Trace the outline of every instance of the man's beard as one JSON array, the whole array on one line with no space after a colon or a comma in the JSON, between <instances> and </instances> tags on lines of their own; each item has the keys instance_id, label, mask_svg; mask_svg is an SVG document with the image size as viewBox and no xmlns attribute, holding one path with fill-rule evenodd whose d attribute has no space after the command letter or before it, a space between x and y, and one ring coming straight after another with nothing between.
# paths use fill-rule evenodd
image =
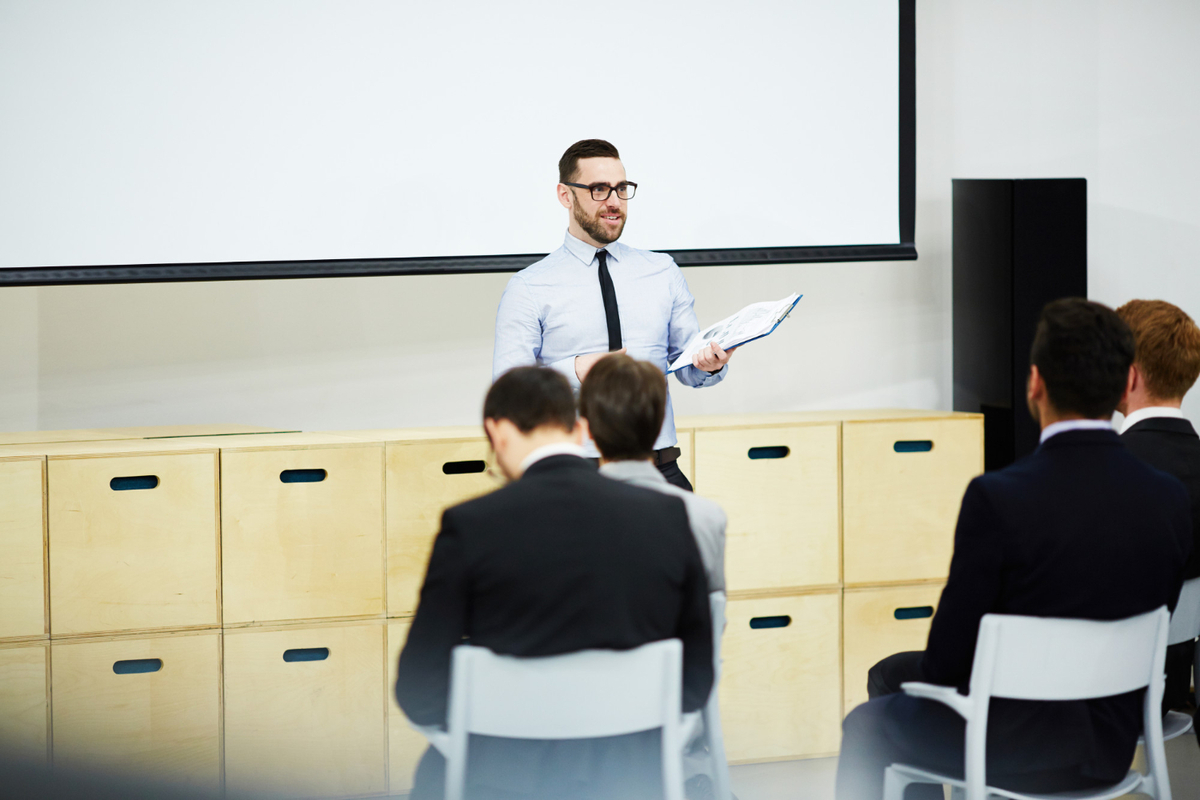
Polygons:
<instances>
[{"instance_id":1,"label":"man's beard","mask_svg":"<svg viewBox=\"0 0 1200 800\"><path fill-rule=\"evenodd\" d=\"M608 208L603 208L592 218L586 217L580 205L575 205L573 212L575 220L586 233L595 241L605 245L612 243L620 237L625 223L625 218L622 213L620 225L613 236L611 235L599 218L601 213L608 213Z\"/></svg>"}]
</instances>

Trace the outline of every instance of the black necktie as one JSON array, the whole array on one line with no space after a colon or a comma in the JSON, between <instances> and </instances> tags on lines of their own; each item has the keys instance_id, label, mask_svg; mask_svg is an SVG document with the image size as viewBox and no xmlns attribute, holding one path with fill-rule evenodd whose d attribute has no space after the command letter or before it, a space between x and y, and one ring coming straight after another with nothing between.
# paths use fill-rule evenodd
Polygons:
<instances>
[{"instance_id":1,"label":"black necktie","mask_svg":"<svg viewBox=\"0 0 1200 800\"><path fill-rule=\"evenodd\" d=\"M607 252L602 249L596 253L599 264L599 278L608 330L610 351L620 350L622 346L622 334L614 286L611 276L607 267Z\"/></svg>"}]
</instances>

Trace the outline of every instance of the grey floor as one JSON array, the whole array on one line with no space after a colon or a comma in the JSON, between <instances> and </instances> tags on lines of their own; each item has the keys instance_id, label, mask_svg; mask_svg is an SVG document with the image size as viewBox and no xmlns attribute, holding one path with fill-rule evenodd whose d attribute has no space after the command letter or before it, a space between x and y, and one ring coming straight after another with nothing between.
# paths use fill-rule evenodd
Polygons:
<instances>
[{"instance_id":1,"label":"grey floor","mask_svg":"<svg viewBox=\"0 0 1200 800\"><path fill-rule=\"evenodd\" d=\"M732 790L739 800L833 800L837 758L816 759L736 766L731 768L731 780ZM1200 752L1195 735L1190 733L1165 743L1173 800L1200 800Z\"/></svg>"}]
</instances>

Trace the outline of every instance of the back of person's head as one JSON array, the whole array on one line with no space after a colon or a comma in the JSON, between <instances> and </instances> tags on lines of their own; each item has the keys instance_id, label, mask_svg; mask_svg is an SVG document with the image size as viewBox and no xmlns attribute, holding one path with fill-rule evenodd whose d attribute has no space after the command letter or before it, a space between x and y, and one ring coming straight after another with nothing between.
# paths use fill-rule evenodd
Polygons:
<instances>
[{"instance_id":1,"label":"back of person's head","mask_svg":"<svg viewBox=\"0 0 1200 800\"><path fill-rule=\"evenodd\" d=\"M568 433L574 429L576 422L575 399L567 378L551 368L530 366L511 369L497 379L486 395L483 412L484 420L509 420L524 435L544 426L557 427Z\"/></svg>"},{"instance_id":2,"label":"back of person's head","mask_svg":"<svg viewBox=\"0 0 1200 800\"><path fill-rule=\"evenodd\" d=\"M619 153L616 147L607 141L599 139L586 139L574 143L564 152L559 162L559 183L567 183L575 181L578 173L578 163L580 159L602 157L620 159Z\"/></svg>"},{"instance_id":3,"label":"back of person's head","mask_svg":"<svg viewBox=\"0 0 1200 800\"><path fill-rule=\"evenodd\" d=\"M654 445L662 427L666 407L667 391L665 376L659 368L648 362L636 360L624 354L613 354L600 359L587 373L580 390L580 416L586 420L592 438L603 457L610 461L650 459L653 455Z\"/></svg>"},{"instance_id":4,"label":"back of person's head","mask_svg":"<svg viewBox=\"0 0 1200 800\"><path fill-rule=\"evenodd\" d=\"M1200 375L1200 328L1183 310L1172 304L1161 300L1130 300L1115 311L1130 327L1136 343L1135 360L1145 382L1147 393L1154 399L1180 401Z\"/></svg>"},{"instance_id":5,"label":"back of person's head","mask_svg":"<svg viewBox=\"0 0 1200 800\"><path fill-rule=\"evenodd\" d=\"M1043 310L1037 326L1030 359L1045 383L1049 403L1061 414L1076 414L1086 418L1098 419L1111 417L1124 393L1135 351L1134 337L1126 323L1109 307L1081 298L1065 298L1048 303Z\"/></svg>"}]
</instances>

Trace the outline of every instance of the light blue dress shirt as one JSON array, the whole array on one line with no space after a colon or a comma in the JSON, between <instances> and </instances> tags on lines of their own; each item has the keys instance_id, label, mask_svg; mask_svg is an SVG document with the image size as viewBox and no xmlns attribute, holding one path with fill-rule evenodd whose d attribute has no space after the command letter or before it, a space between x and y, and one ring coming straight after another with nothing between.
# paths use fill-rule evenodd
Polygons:
<instances>
[{"instance_id":1,"label":"light blue dress shirt","mask_svg":"<svg viewBox=\"0 0 1200 800\"><path fill-rule=\"evenodd\" d=\"M574 365L575 356L608 351L608 330L598 276L597 249L567 233L563 246L540 261L516 273L508 283L497 312L493 368L493 381L510 368L535 364L549 366L566 376L574 388L580 387ZM651 362L664 371L699 330L691 294L682 273L669 255L636 249L616 241L604 248L608 252L607 263L615 288L624 346L631 357ZM713 375L689 365L674 373L683 385L699 388L714 385L726 377L728 366ZM671 399L668 392L665 420L654 449L670 447L677 443ZM592 457L598 456L591 441L584 446Z\"/></svg>"}]
</instances>

